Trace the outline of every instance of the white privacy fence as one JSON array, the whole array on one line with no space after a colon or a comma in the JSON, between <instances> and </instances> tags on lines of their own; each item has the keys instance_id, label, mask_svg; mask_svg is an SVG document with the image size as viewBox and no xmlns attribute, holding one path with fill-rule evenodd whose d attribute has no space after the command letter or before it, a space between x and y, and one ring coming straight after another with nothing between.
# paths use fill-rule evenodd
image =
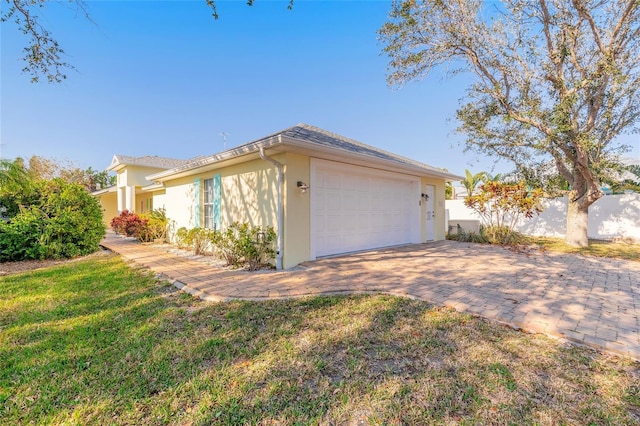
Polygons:
<instances>
[{"instance_id":1,"label":"white privacy fence","mask_svg":"<svg viewBox=\"0 0 640 426\"><path fill-rule=\"evenodd\" d=\"M613 195L605 196L589 207L588 238L599 239L628 238L640 241L640 194L636 193ZM545 211L531 219L523 219L516 225L516 230L527 235L564 237L566 230L567 197L544 200ZM448 224L448 229L456 229L457 225L466 230L476 230L480 217L472 210L466 207L463 200L447 200L446 205Z\"/></svg>"}]
</instances>

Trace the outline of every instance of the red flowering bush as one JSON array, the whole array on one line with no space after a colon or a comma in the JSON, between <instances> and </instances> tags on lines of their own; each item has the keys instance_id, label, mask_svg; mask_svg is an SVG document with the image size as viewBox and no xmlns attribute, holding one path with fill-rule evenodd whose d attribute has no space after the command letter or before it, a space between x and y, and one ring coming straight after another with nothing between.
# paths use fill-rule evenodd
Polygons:
<instances>
[{"instance_id":1,"label":"red flowering bush","mask_svg":"<svg viewBox=\"0 0 640 426\"><path fill-rule=\"evenodd\" d=\"M148 219L142 218L137 214L124 209L119 216L113 218L111 222L111 228L117 233L122 235L139 237L147 227Z\"/></svg>"}]
</instances>

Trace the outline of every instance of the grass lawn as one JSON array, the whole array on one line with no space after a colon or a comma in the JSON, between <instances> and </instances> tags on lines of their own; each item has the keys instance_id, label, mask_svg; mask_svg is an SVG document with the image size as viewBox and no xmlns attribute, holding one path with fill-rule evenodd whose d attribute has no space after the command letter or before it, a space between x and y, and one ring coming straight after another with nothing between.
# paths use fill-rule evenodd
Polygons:
<instances>
[{"instance_id":1,"label":"grass lawn","mask_svg":"<svg viewBox=\"0 0 640 426\"><path fill-rule=\"evenodd\" d=\"M538 245L542 249L556 252L588 255L602 257L618 258L627 260L640 261L640 244L635 244L619 241L589 240L589 247L574 247L566 244L562 238L540 237L535 237L527 236L527 241L532 244Z\"/></svg>"},{"instance_id":2,"label":"grass lawn","mask_svg":"<svg viewBox=\"0 0 640 426\"><path fill-rule=\"evenodd\" d=\"M416 301L386 296L321 297L289 301L205 303L124 264L117 256L105 255L0 278L0 417L2 424L196 424L518 424L638 424L640 420L640 365L627 359L600 355L592 350L565 345L542 336L524 334L477 318Z\"/></svg>"}]
</instances>

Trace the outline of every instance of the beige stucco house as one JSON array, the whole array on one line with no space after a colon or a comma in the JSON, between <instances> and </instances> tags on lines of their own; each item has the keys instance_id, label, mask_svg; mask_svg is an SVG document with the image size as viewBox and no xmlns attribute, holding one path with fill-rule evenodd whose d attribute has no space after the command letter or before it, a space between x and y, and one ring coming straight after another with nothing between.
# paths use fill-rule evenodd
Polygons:
<instances>
[{"instance_id":1,"label":"beige stucco house","mask_svg":"<svg viewBox=\"0 0 640 426\"><path fill-rule=\"evenodd\" d=\"M148 175L183 165L188 161L183 160L153 156L134 157L116 154L106 170L118 173L116 185L94 192L94 196L98 197L103 209L103 221L108 227L112 218L124 210L134 211L140 213L149 211L154 209L153 200L153 193L147 189L153 182L146 179Z\"/></svg>"},{"instance_id":2,"label":"beige stucco house","mask_svg":"<svg viewBox=\"0 0 640 426\"><path fill-rule=\"evenodd\" d=\"M118 173L117 187L97 192L107 213L117 213L122 210L143 211L153 208L164 208L168 217L175 222L176 227L202 227L222 229L235 221L274 227L278 235L277 268L288 268L305 261L336 254L382 247L445 239L445 182L462 178L437 168L382 150L306 124L300 124L257 140L220 153L186 161L152 157L135 158L116 155L109 169Z\"/></svg>"}]
</instances>

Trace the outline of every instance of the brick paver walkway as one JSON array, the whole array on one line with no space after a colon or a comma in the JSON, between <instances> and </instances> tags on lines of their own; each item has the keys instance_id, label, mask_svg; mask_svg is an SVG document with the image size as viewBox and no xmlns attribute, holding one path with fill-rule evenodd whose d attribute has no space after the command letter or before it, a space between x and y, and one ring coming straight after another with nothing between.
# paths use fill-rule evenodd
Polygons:
<instances>
[{"instance_id":1,"label":"brick paver walkway","mask_svg":"<svg viewBox=\"0 0 640 426\"><path fill-rule=\"evenodd\" d=\"M220 301L235 299L256 300L360 292L377 292L415 298L500 321L527 331L544 333L640 360L640 262L539 252L517 253L501 247L444 241L385 249L308 262L293 270L250 272L221 269L124 238L110 236L103 241L103 245L126 258L167 277L178 287L205 300Z\"/></svg>"}]
</instances>

